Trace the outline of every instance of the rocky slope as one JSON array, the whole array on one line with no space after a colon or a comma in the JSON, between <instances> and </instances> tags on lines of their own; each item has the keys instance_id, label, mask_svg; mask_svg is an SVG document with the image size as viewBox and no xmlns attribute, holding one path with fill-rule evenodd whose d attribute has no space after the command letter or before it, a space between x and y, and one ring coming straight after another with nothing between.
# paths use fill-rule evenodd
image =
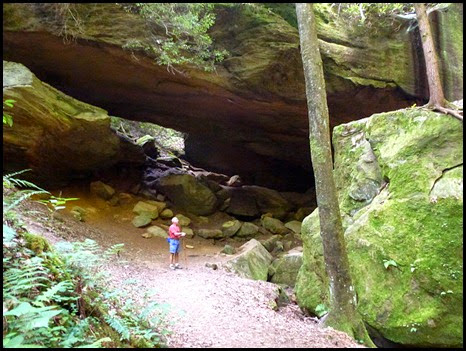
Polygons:
<instances>
[{"instance_id":1,"label":"rocky slope","mask_svg":"<svg viewBox=\"0 0 466 351\"><path fill-rule=\"evenodd\" d=\"M375 115L369 118L339 126L334 129L333 140L335 148L335 173L344 225L350 263L360 311L366 323L388 340L405 345L427 347L460 347L463 342L462 332L463 320L463 240L462 236L463 216L463 134L461 122L449 116L418 109L407 109ZM323 261L317 209L303 221L302 234L304 245L303 265L299 272L296 286L298 301L301 307L314 312L318 304L329 303L328 281Z\"/></svg>"},{"instance_id":2,"label":"rocky slope","mask_svg":"<svg viewBox=\"0 0 466 351\"><path fill-rule=\"evenodd\" d=\"M309 186L308 172L311 168L307 140L307 116L297 30L277 14L257 10L252 6L217 5L217 23L210 31L217 45L230 51L230 56L218 66L215 74L185 68L186 75L171 74L163 67L154 65L151 57L121 49L132 40L147 42L144 24L139 17L127 13L114 4L77 4L75 10L81 17L80 28L73 27L73 20L67 23L68 36L63 37L63 23L57 20L55 14L39 4L5 4L4 9L4 50L6 59L23 63L41 79L72 96L108 110L111 114L134 120L150 121L188 133L186 152L188 159L200 166L231 175L240 174L249 182L283 189L304 190ZM336 125L357 118L410 105L417 99L426 97L425 80L422 73L422 59L408 21L400 21L398 30L350 29L339 24L325 5L317 12L320 45L323 58L332 124ZM462 51L457 40L462 34L461 18L462 6L454 5L440 12L436 18L442 25L438 35L440 52L445 53L444 77L450 77L462 67ZM458 91L461 73L448 80L447 97L453 100L452 91Z\"/></svg>"}]
</instances>

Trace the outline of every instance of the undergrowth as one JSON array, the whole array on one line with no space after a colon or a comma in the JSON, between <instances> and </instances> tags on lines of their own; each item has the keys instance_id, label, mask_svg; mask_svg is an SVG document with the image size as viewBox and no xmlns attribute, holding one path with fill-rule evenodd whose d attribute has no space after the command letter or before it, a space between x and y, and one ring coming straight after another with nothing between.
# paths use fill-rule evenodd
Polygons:
<instances>
[{"instance_id":1,"label":"undergrowth","mask_svg":"<svg viewBox=\"0 0 466 351\"><path fill-rule=\"evenodd\" d=\"M45 190L23 190L20 196L11 185L32 186L9 175L3 177L4 190L3 247L3 344L4 348L31 347L43 348L48 347L165 347L165 337L168 333L159 304L146 298L143 309L139 309L131 300L125 298L125 294L122 290L109 288L106 266L112 259L124 264L119 258L119 254L124 244L117 244L104 251L95 241L87 239L82 242L62 242L53 247L42 237L28 232L18 218L17 205L35 191L45 192Z\"/></svg>"}]
</instances>

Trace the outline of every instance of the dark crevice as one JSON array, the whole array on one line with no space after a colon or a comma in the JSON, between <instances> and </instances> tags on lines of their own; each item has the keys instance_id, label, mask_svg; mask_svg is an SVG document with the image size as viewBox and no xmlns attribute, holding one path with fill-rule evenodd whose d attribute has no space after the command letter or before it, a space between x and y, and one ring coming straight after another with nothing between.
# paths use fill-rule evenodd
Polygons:
<instances>
[{"instance_id":1,"label":"dark crevice","mask_svg":"<svg viewBox=\"0 0 466 351\"><path fill-rule=\"evenodd\" d=\"M463 163L461 163L456 165L455 165L451 167L447 168L443 170L442 169L442 174L436 179L435 180L429 192L429 196L431 193L438 181L442 179L446 172L450 171L461 166L463 166Z\"/></svg>"}]
</instances>

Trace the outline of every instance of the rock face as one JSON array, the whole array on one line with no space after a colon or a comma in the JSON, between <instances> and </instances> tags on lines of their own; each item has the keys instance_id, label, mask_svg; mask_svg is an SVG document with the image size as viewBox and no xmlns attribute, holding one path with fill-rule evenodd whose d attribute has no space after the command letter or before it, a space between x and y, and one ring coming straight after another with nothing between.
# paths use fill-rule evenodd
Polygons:
<instances>
[{"instance_id":1,"label":"rock face","mask_svg":"<svg viewBox=\"0 0 466 351\"><path fill-rule=\"evenodd\" d=\"M239 253L233 258L229 260L225 263L225 268L234 272L243 277L258 280L267 280L268 267L272 261L272 257L268 251L255 239L252 239L243 245L238 249Z\"/></svg>"},{"instance_id":2,"label":"rock face","mask_svg":"<svg viewBox=\"0 0 466 351\"><path fill-rule=\"evenodd\" d=\"M270 281L277 284L285 284L291 287L294 287L299 270L302 264L302 252L294 252L292 253L288 253L279 258L274 260L269 268Z\"/></svg>"},{"instance_id":3,"label":"rock face","mask_svg":"<svg viewBox=\"0 0 466 351\"><path fill-rule=\"evenodd\" d=\"M81 31L70 23L68 31L73 31L76 38L69 46L58 34L62 28L54 21L55 15L45 4L6 4L3 8L4 19L3 46L5 59L24 63L41 79L75 97L109 110L112 114L131 119L154 122L189 134L186 144L186 155L191 162L205 168L230 175L239 174L245 181L282 190L306 190L309 186L309 172L311 168L308 141L308 128L303 75L297 30L276 13L252 10L245 4L220 4L216 6L217 21L210 33L216 43L231 52L225 61L217 65L215 74L186 68L184 75L168 73L165 67L154 65L153 58L121 48L135 40L148 43L145 24L140 17L126 12L116 4L75 4L74 9L81 17ZM329 4L322 4L316 12L320 47L323 59L331 121L335 125L375 113L412 105L417 98L425 99L427 95L421 48L414 39L416 32L411 30L409 20L400 20L395 27L375 30L351 29L336 21L336 14ZM439 49L446 63L442 69L447 83L447 98L454 101L462 92L462 29L462 5L454 5L438 12ZM108 13L112 13L112 20L107 22Z\"/></svg>"},{"instance_id":4,"label":"rock face","mask_svg":"<svg viewBox=\"0 0 466 351\"><path fill-rule=\"evenodd\" d=\"M13 117L13 127L3 127L3 159L5 166L14 169L31 168L40 183L49 184L90 175L94 171L107 168L120 162L141 165L145 160L141 149L128 141L117 136L110 128L110 119L106 111L82 102L64 94L38 79L22 64L3 61L3 98L16 100L11 111Z\"/></svg>"},{"instance_id":5,"label":"rock face","mask_svg":"<svg viewBox=\"0 0 466 351\"><path fill-rule=\"evenodd\" d=\"M335 175L344 222L345 235L353 280L358 298L358 309L367 323L387 339L400 344L424 347L459 347L463 344L462 334L463 316L461 307L463 303L462 247L463 183L462 149L463 135L461 122L448 116L420 109L406 109L378 115L334 128L333 138L335 149ZM304 220L302 230L304 249L303 265L299 272L296 286L298 302L301 307L314 312L319 303L328 304L328 278L325 272L318 223L318 210ZM397 267L383 265L388 260L396 261Z\"/></svg>"}]
</instances>

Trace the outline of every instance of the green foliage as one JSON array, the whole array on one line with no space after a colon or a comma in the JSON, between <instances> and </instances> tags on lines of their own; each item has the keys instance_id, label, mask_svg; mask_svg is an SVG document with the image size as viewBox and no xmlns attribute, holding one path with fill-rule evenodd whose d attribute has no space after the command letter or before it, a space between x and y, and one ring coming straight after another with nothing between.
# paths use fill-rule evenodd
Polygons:
<instances>
[{"instance_id":1,"label":"green foliage","mask_svg":"<svg viewBox=\"0 0 466 351\"><path fill-rule=\"evenodd\" d=\"M123 249L124 244L116 244L105 250L101 249L94 240L72 243L61 243L56 251L43 237L26 232L15 215L14 207L9 204L4 216L3 235L3 346L19 348L33 347L38 348L99 347L111 345L119 346L121 342L116 338L114 334L126 342L121 346L140 347L152 347L163 346L166 330L162 328L163 319L156 317L148 317L160 307L153 301L146 301L144 310L138 311L128 299L123 306L124 296L118 289L108 287L105 267L114 256L118 256ZM27 170L4 176L4 193L10 191L13 185L26 185L36 187L33 183L18 180L13 177ZM51 197L53 206L60 206L73 198L64 198L60 197Z\"/></svg>"},{"instance_id":2,"label":"green foliage","mask_svg":"<svg viewBox=\"0 0 466 351\"><path fill-rule=\"evenodd\" d=\"M3 124L7 124L10 127L12 127L13 123L13 119L11 114L5 112L5 107L10 108L14 107L13 106L13 103L17 101L11 99L7 99L3 101Z\"/></svg>"},{"instance_id":3,"label":"green foliage","mask_svg":"<svg viewBox=\"0 0 466 351\"><path fill-rule=\"evenodd\" d=\"M393 260L385 260L384 258L383 263L385 268L388 269L388 267L392 266L397 267L398 267L397 263Z\"/></svg>"},{"instance_id":4,"label":"green foliage","mask_svg":"<svg viewBox=\"0 0 466 351\"><path fill-rule=\"evenodd\" d=\"M26 199L34 195L43 194L50 194L47 191L39 187L33 183L28 181L15 178L15 176L31 170L27 169L16 172L8 174L3 176L3 185L4 189L12 189L14 186L27 188L28 187L36 190L27 189L13 192L9 194L4 195L3 202L4 212L8 212L15 207L20 203Z\"/></svg>"},{"instance_id":5,"label":"green foliage","mask_svg":"<svg viewBox=\"0 0 466 351\"><path fill-rule=\"evenodd\" d=\"M51 221L53 221L54 215L57 211L67 208L65 206L68 201L74 201L80 199L78 198L67 198L61 197L61 191L58 197L52 195L47 199L37 200L36 202L40 203L46 206L49 211L50 211L51 215Z\"/></svg>"},{"instance_id":6,"label":"green foliage","mask_svg":"<svg viewBox=\"0 0 466 351\"><path fill-rule=\"evenodd\" d=\"M127 341L130 345L146 347L162 346L165 330L158 331L162 321L158 318L149 318L149 314L153 313L158 307L157 303L149 301L141 311L137 311L129 300L122 306L124 296L120 291L106 288L105 283L107 275L103 273L104 267L112 256L122 250L123 244L115 245L104 251L92 239L82 242L61 244L59 252L50 249L39 256L21 243L23 235L18 233L14 228L4 224L4 241L3 258L4 274L3 280L4 312L4 347L101 347L102 343L113 341L103 333L102 324L103 320L120 336L120 340ZM79 304L83 307L86 295L82 292L86 290L93 293L92 305L88 305L89 315L83 316ZM103 313L93 316L92 313L96 308ZM54 271L50 266L52 262Z\"/></svg>"},{"instance_id":7,"label":"green foliage","mask_svg":"<svg viewBox=\"0 0 466 351\"><path fill-rule=\"evenodd\" d=\"M377 35L381 33L389 33L400 28L401 23L399 17L409 15L414 17L414 8L412 3L324 3L320 3L315 5L316 14L324 14L334 21L340 21L356 32L352 34Z\"/></svg>"},{"instance_id":8,"label":"green foliage","mask_svg":"<svg viewBox=\"0 0 466 351\"><path fill-rule=\"evenodd\" d=\"M157 147L160 152L161 156L167 156L176 155L174 156L184 155L184 144L185 136L183 133L170 128L166 128L153 123L132 121L112 116L111 119L111 127L118 132L124 134L124 135L140 145L151 139L153 139Z\"/></svg>"},{"instance_id":9,"label":"green foliage","mask_svg":"<svg viewBox=\"0 0 466 351\"><path fill-rule=\"evenodd\" d=\"M315 312L319 318L328 313L328 312L327 308L325 304L321 303L322 304L317 305L315 309Z\"/></svg>"},{"instance_id":10,"label":"green foliage","mask_svg":"<svg viewBox=\"0 0 466 351\"><path fill-rule=\"evenodd\" d=\"M190 64L207 71L213 71L215 68L214 64L223 60L228 53L224 50L217 50L213 48L211 37L206 33L215 22L214 5L209 3L135 3L133 4L119 4L127 11L138 14L145 20L151 40L149 45L137 40L130 41L124 47L128 49L140 49L155 56L158 64L167 66L168 71L175 71L174 65Z\"/></svg>"}]
</instances>

